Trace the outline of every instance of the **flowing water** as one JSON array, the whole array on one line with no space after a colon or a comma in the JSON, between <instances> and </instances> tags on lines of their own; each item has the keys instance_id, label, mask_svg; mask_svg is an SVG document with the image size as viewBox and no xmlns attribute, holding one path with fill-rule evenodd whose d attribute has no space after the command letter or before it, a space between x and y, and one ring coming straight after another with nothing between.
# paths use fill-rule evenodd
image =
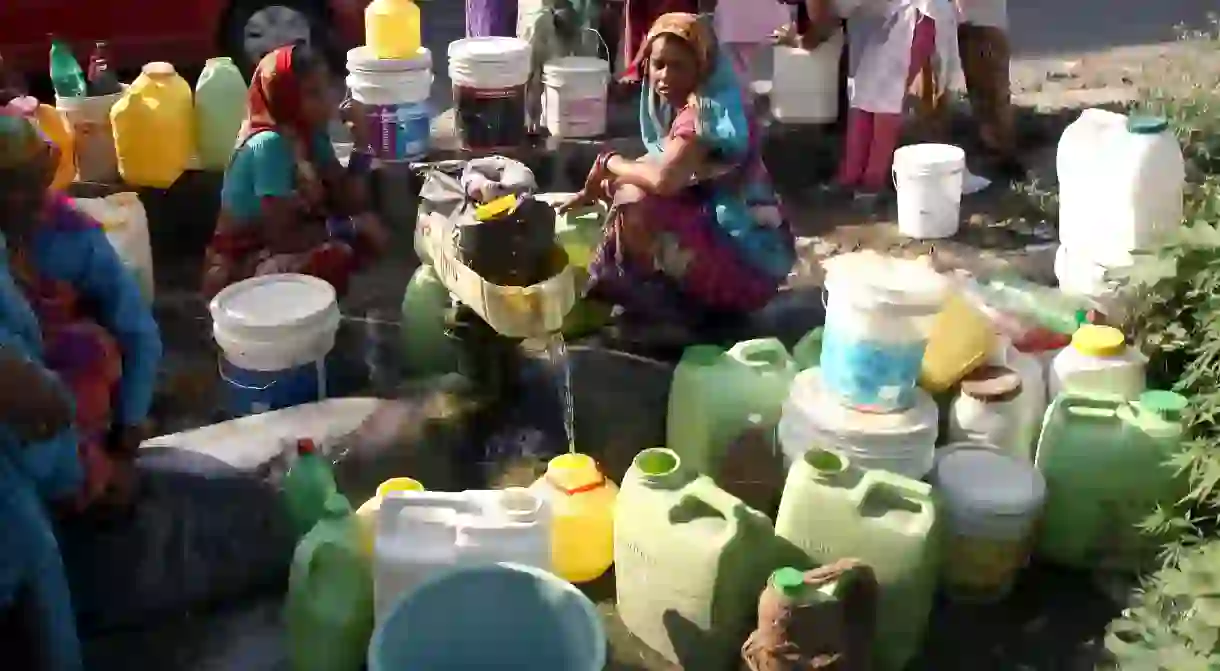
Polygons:
<instances>
[{"instance_id":1,"label":"flowing water","mask_svg":"<svg viewBox=\"0 0 1220 671\"><path fill-rule=\"evenodd\" d=\"M571 370L566 343L562 334L557 332L548 336L546 340L546 353L552 367L555 372L559 398L562 407L564 428L568 446L570 452L576 452L574 426L574 405L572 393Z\"/></svg>"}]
</instances>

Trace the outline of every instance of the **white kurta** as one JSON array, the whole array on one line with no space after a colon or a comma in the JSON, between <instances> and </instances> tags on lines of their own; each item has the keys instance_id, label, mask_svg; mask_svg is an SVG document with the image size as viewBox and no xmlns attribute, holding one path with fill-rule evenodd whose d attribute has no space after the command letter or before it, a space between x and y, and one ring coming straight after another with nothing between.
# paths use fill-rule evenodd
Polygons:
<instances>
[{"instance_id":1,"label":"white kurta","mask_svg":"<svg viewBox=\"0 0 1220 671\"><path fill-rule=\"evenodd\" d=\"M859 62L855 69L852 85L850 105L871 113L902 114L906 95L912 43L916 21L921 13L935 20L936 32L934 64L938 71L936 80L942 87L960 78L961 68L957 39L958 13L951 0L889 0L884 7L885 16L881 27L864 29L865 35L851 29L853 22L849 21L853 41L858 40L861 45Z\"/></svg>"},{"instance_id":2,"label":"white kurta","mask_svg":"<svg viewBox=\"0 0 1220 671\"><path fill-rule=\"evenodd\" d=\"M960 22L976 25L997 28L1008 31L1007 0L957 0L957 4L960 11Z\"/></svg>"}]
</instances>

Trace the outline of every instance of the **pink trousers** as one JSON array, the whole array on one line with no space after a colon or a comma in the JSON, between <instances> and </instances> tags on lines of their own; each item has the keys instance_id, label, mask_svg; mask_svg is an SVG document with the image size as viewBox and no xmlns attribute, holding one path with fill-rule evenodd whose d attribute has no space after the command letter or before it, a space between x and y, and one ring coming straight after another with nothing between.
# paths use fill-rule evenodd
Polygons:
<instances>
[{"instance_id":1,"label":"pink trousers","mask_svg":"<svg viewBox=\"0 0 1220 671\"><path fill-rule=\"evenodd\" d=\"M900 138L902 123L902 114L874 113L853 107L848 111L845 145L836 180L841 186L874 192L883 190L891 179L892 159ZM908 88L921 69L935 56L936 21L925 15L921 15L916 22L912 42L906 84Z\"/></svg>"}]
</instances>

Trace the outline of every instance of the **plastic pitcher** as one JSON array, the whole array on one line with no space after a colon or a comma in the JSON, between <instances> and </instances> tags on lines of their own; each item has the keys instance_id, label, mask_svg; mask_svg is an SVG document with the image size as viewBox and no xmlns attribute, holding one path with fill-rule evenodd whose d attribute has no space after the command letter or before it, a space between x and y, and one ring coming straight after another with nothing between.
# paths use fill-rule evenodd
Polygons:
<instances>
[{"instance_id":1,"label":"plastic pitcher","mask_svg":"<svg viewBox=\"0 0 1220 671\"><path fill-rule=\"evenodd\" d=\"M986 361L996 346L997 335L990 321L962 295L954 293L949 295L933 323L920 371L920 385L930 393L937 394L945 392L971 371Z\"/></svg>"},{"instance_id":2,"label":"plastic pitcher","mask_svg":"<svg viewBox=\"0 0 1220 671\"><path fill-rule=\"evenodd\" d=\"M142 73L110 111L110 117L120 175L129 185L168 189L185 170L194 152L194 111L191 88L170 63L154 62L144 66Z\"/></svg>"},{"instance_id":3,"label":"plastic pitcher","mask_svg":"<svg viewBox=\"0 0 1220 671\"><path fill-rule=\"evenodd\" d=\"M550 501L553 517L551 553L554 573L574 583L589 582L601 576L613 563L613 539L614 513L618 487L603 475L594 459L584 454L570 453L558 456L550 460L545 474L531 487L532 491Z\"/></svg>"},{"instance_id":4,"label":"plastic pitcher","mask_svg":"<svg viewBox=\"0 0 1220 671\"><path fill-rule=\"evenodd\" d=\"M412 492L425 491L424 486L416 480L406 477L396 477L382 482L378 487L374 496L365 501L356 512L357 519L361 532L361 549L367 556L371 557L373 553L376 533L376 519L381 503L385 496L393 492Z\"/></svg>"},{"instance_id":5,"label":"plastic pitcher","mask_svg":"<svg viewBox=\"0 0 1220 671\"><path fill-rule=\"evenodd\" d=\"M373 0L365 9L365 24L366 44L379 59L408 59L414 57L421 47L421 17L419 7L411 0Z\"/></svg>"},{"instance_id":6,"label":"plastic pitcher","mask_svg":"<svg viewBox=\"0 0 1220 671\"><path fill-rule=\"evenodd\" d=\"M327 500L323 518L300 542L294 555L285 607L289 657L293 671L359 671L363 666L374 624L373 611L373 589L370 562L360 549L360 532L348 500L337 494Z\"/></svg>"},{"instance_id":7,"label":"plastic pitcher","mask_svg":"<svg viewBox=\"0 0 1220 671\"><path fill-rule=\"evenodd\" d=\"M196 83L194 99L194 110L197 148L200 167L205 170L222 171L226 169L233 151L238 133L245 116L248 85L240 71L229 57L209 58Z\"/></svg>"},{"instance_id":8,"label":"plastic pitcher","mask_svg":"<svg viewBox=\"0 0 1220 671\"><path fill-rule=\"evenodd\" d=\"M743 341L727 351L712 345L697 345L686 349L675 371L669 398L667 421L667 446L678 454L689 469L708 474L718 473L723 456L731 441L749 427L749 417L759 414L763 423L773 424L778 421L781 407L797 371L797 366L781 342L774 338Z\"/></svg>"},{"instance_id":9,"label":"plastic pitcher","mask_svg":"<svg viewBox=\"0 0 1220 671\"><path fill-rule=\"evenodd\" d=\"M1136 527L1160 506L1172 506L1189 491L1188 481L1166 462L1180 449L1183 438L1182 414L1187 406L1186 398L1168 391L1148 391L1132 402L1115 395L1084 395L1065 392L1050 405L1035 462L1047 481L1047 495L1038 554L1057 563L1082 568L1134 571L1149 567L1161 539Z\"/></svg>"},{"instance_id":10,"label":"plastic pitcher","mask_svg":"<svg viewBox=\"0 0 1220 671\"><path fill-rule=\"evenodd\" d=\"M757 599L776 560L776 542L770 521L683 463L674 450L650 449L639 452L624 478L616 507L614 541L617 606L622 623L636 636L667 659L687 669L722 671L737 668L739 647L750 625Z\"/></svg>"},{"instance_id":11,"label":"plastic pitcher","mask_svg":"<svg viewBox=\"0 0 1220 671\"><path fill-rule=\"evenodd\" d=\"M814 448L791 466L776 522L776 534L804 551L813 562L821 564L854 557L873 569L880 588L874 662L879 671L900 671L917 652L925 632L936 585L936 513L930 485L885 471L859 469L838 453Z\"/></svg>"},{"instance_id":12,"label":"plastic pitcher","mask_svg":"<svg viewBox=\"0 0 1220 671\"><path fill-rule=\"evenodd\" d=\"M471 671L475 669L516 669L536 671L601 671L606 663L607 644L601 619L592 602L576 588L544 570L516 564L501 563L444 570L411 591L379 625L369 646L368 671Z\"/></svg>"},{"instance_id":13,"label":"plastic pitcher","mask_svg":"<svg viewBox=\"0 0 1220 671\"><path fill-rule=\"evenodd\" d=\"M324 515L328 500L338 492L331 466L318 452L313 439L302 439L297 442L296 449L297 457L284 478L283 489L287 509L297 533L302 536L309 532Z\"/></svg>"},{"instance_id":14,"label":"plastic pitcher","mask_svg":"<svg viewBox=\"0 0 1220 671\"><path fill-rule=\"evenodd\" d=\"M446 314L453 302L449 291L441 282L431 265L422 265L414 273L406 288L401 305L403 364L408 374L414 376L438 375L457 371L457 353L452 342L445 334Z\"/></svg>"}]
</instances>

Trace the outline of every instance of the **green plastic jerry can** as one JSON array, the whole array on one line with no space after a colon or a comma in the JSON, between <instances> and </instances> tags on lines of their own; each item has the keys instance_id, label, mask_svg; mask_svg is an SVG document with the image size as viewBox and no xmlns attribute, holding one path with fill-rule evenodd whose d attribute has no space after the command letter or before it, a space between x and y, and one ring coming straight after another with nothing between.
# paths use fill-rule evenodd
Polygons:
<instances>
[{"instance_id":1,"label":"green plastic jerry can","mask_svg":"<svg viewBox=\"0 0 1220 671\"><path fill-rule=\"evenodd\" d=\"M360 529L349 502L337 493L327 500L324 516L300 542L294 554L285 609L289 658L293 671L358 671L363 668L374 625L374 592L370 560L362 551Z\"/></svg>"},{"instance_id":2,"label":"green plastic jerry can","mask_svg":"<svg viewBox=\"0 0 1220 671\"><path fill-rule=\"evenodd\" d=\"M729 445L754 422L772 426L778 422L782 406L797 371L797 366L782 343L775 337L743 341L726 350L710 345L696 345L686 349L675 371L669 397L667 419L667 446L678 454L689 467L706 474L719 473L721 461Z\"/></svg>"},{"instance_id":3,"label":"green plastic jerry can","mask_svg":"<svg viewBox=\"0 0 1220 671\"><path fill-rule=\"evenodd\" d=\"M401 329L403 366L409 376L424 377L449 373L457 371L457 354L453 343L445 334L446 314L452 303L450 292L441 282L430 265L421 265L415 272L408 284L403 297L401 309Z\"/></svg>"},{"instance_id":4,"label":"green plastic jerry can","mask_svg":"<svg viewBox=\"0 0 1220 671\"><path fill-rule=\"evenodd\" d=\"M919 649L926 629L935 591L938 559L935 531L937 517L930 485L885 471L860 469L838 452L813 448L791 466L776 520L776 535L803 550L814 563L824 564L844 559L857 559L874 570L879 589L873 660L878 671L901 671Z\"/></svg>"},{"instance_id":5,"label":"green plastic jerry can","mask_svg":"<svg viewBox=\"0 0 1220 671\"><path fill-rule=\"evenodd\" d=\"M1184 433L1182 415L1187 406L1187 398L1169 391L1146 391L1133 402L1118 396L1064 393L1055 400L1048 411L1038 445L1036 464L1046 479L1047 493L1037 554L1056 563L1081 568L1127 571L1138 571L1152 566L1161 539L1138 528L1160 506L1171 507L1189 492L1189 481L1167 462L1181 449Z\"/></svg>"},{"instance_id":6,"label":"green plastic jerry can","mask_svg":"<svg viewBox=\"0 0 1220 671\"><path fill-rule=\"evenodd\" d=\"M194 97L196 143L200 165L204 170L221 171L226 169L233 152L239 130L245 117L248 83L232 60L226 57L218 57L208 59L196 83Z\"/></svg>"},{"instance_id":7,"label":"green plastic jerry can","mask_svg":"<svg viewBox=\"0 0 1220 671\"><path fill-rule=\"evenodd\" d=\"M670 449L650 449L639 452L625 476L615 504L614 555L618 615L626 627L641 641L681 668L705 671L735 671L740 663L740 646L751 626L759 595L778 560L772 550L777 544L770 520L719 488L708 478L691 469Z\"/></svg>"}]
</instances>

